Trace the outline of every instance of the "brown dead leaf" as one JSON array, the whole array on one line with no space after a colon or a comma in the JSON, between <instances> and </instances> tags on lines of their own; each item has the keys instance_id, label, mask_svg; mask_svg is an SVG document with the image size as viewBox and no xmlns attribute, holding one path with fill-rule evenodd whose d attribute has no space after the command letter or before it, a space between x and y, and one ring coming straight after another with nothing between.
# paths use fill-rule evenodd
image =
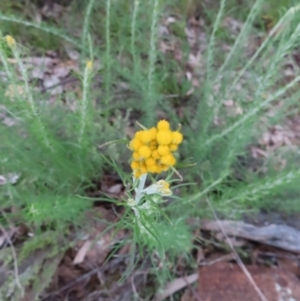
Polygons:
<instances>
[{"instance_id":1,"label":"brown dead leaf","mask_svg":"<svg viewBox=\"0 0 300 301\"><path fill-rule=\"evenodd\" d=\"M84 269L90 270L91 266L100 266L102 265L114 244L122 237L123 233L119 232L118 234L114 235L112 230L103 235L99 232L95 233L95 229L91 229L87 233L90 239L86 241L79 241L77 244L77 248L79 249L75 258L73 261L74 264L80 264L80 266L86 268Z\"/></svg>"},{"instance_id":2,"label":"brown dead leaf","mask_svg":"<svg viewBox=\"0 0 300 301\"><path fill-rule=\"evenodd\" d=\"M278 263L280 268L284 268L284 269L289 271L293 274L300 279L300 270L299 261L299 257L297 258L290 258L286 256L287 257L281 257L277 259Z\"/></svg>"},{"instance_id":3,"label":"brown dead leaf","mask_svg":"<svg viewBox=\"0 0 300 301\"><path fill-rule=\"evenodd\" d=\"M265 151L257 147L253 147L255 146L251 147L251 153L253 158L255 158L264 157L264 158L268 157L268 153Z\"/></svg>"},{"instance_id":4,"label":"brown dead leaf","mask_svg":"<svg viewBox=\"0 0 300 301\"><path fill-rule=\"evenodd\" d=\"M238 265L227 263L221 263L211 266L201 267L199 270L199 293L201 300L218 301L258 301L260 298L254 288L251 284ZM300 300L300 281L292 274L288 271L278 268L271 268L256 266L248 266L247 268L253 278L253 279L265 296L268 301L292 301Z\"/></svg>"},{"instance_id":5,"label":"brown dead leaf","mask_svg":"<svg viewBox=\"0 0 300 301\"><path fill-rule=\"evenodd\" d=\"M48 74L50 75L45 74L43 80L43 85L45 89L47 89L51 88L50 93L52 95L57 94L61 94L63 91L63 87L59 85L60 81L60 78L55 74ZM55 85L56 87L54 87Z\"/></svg>"},{"instance_id":6,"label":"brown dead leaf","mask_svg":"<svg viewBox=\"0 0 300 301\"><path fill-rule=\"evenodd\" d=\"M115 199L121 199L122 196L124 192L124 185L121 183L120 182L119 178L107 175L105 176L104 176L102 180L99 184L100 184L99 190L103 193L107 194L106 195L111 197Z\"/></svg>"},{"instance_id":7,"label":"brown dead leaf","mask_svg":"<svg viewBox=\"0 0 300 301\"><path fill-rule=\"evenodd\" d=\"M13 102L15 98L23 97L22 96L22 95L24 96L25 91L24 87L20 85L10 84L10 86L9 84L5 93L5 96L9 97Z\"/></svg>"},{"instance_id":8,"label":"brown dead leaf","mask_svg":"<svg viewBox=\"0 0 300 301\"><path fill-rule=\"evenodd\" d=\"M79 277L82 273L83 272L73 265L72 255L71 257L71 252L69 251L64 257L57 271L57 275L62 279L63 279L64 283L68 283L74 280Z\"/></svg>"},{"instance_id":9,"label":"brown dead leaf","mask_svg":"<svg viewBox=\"0 0 300 301\"><path fill-rule=\"evenodd\" d=\"M87 212L87 219L90 221L87 230L80 234L80 238L77 242L74 250L76 253L72 261L73 265L78 265L85 270L90 270L94 266L101 266L105 260L115 244L124 237L125 233L122 229L117 234L113 229L106 231L109 222L114 223L117 221L118 217L112 213L112 210L107 210L102 207L97 207L92 211Z\"/></svg>"},{"instance_id":10,"label":"brown dead leaf","mask_svg":"<svg viewBox=\"0 0 300 301\"><path fill-rule=\"evenodd\" d=\"M116 184L111 186L107 189L107 192L110 194L118 195L122 192L123 186L123 184Z\"/></svg>"},{"instance_id":11,"label":"brown dead leaf","mask_svg":"<svg viewBox=\"0 0 300 301\"><path fill-rule=\"evenodd\" d=\"M92 241L88 240L87 241L86 240L78 251L73 261L74 266L75 265L83 262L84 259L88 251L92 244Z\"/></svg>"},{"instance_id":12,"label":"brown dead leaf","mask_svg":"<svg viewBox=\"0 0 300 301\"><path fill-rule=\"evenodd\" d=\"M234 37L236 37L236 35L238 35L244 25L244 23L229 16L225 17L222 23L222 24L225 28L229 29L229 30Z\"/></svg>"},{"instance_id":13,"label":"brown dead leaf","mask_svg":"<svg viewBox=\"0 0 300 301\"><path fill-rule=\"evenodd\" d=\"M225 106L227 110L227 114L230 116L235 116L244 114L243 113L243 109L235 102L231 99L223 101L223 105Z\"/></svg>"},{"instance_id":14,"label":"brown dead leaf","mask_svg":"<svg viewBox=\"0 0 300 301\"><path fill-rule=\"evenodd\" d=\"M71 72L79 73L80 70L77 61L73 60L62 61L57 57L56 53L52 53L48 52L48 56L42 57L25 57L21 59L23 63L27 69L29 74L29 80L35 79L39 79L42 84L42 91L49 91L51 95L61 94L65 90L64 84L67 78L70 76ZM20 93L20 88L12 86L6 92L9 97L15 96L15 93ZM17 63L15 59L7 59L12 65Z\"/></svg>"},{"instance_id":15,"label":"brown dead leaf","mask_svg":"<svg viewBox=\"0 0 300 301\"><path fill-rule=\"evenodd\" d=\"M299 115L292 116L294 117L289 117L280 124L272 126L268 126L269 118L265 117L261 119L261 126L264 130L264 132L260 138L259 138L257 147L253 148L252 153L252 157L268 157L272 155L274 159L277 154L273 152L280 149L294 151L300 146L300 119ZM271 117L276 115L283 105L280 101L279 103L271 107L267 113L268 116ZM277 165L280 170L286 166L286 162L285 158L277 158L275 159L279 161L273 165Z\"/></svg>"},{"instance_id":16,"label":"brown dead leaf","mask_svg":"<svg viewBox=\"0 0 300 301\"><path fill-rule=\"evenodd\" d=\"M45 5L42 7L41 12L42 15L48 18L52 18L56 20L57 22L61 18L66 9L62 6L57 3L50 1L45 1Z\"/></svg>"},{"instance_id":17,"label":"brown dead leaf","mask_svg":"<svg viewBox=\"0 0 300 301\"><path fill-rule=\"evenodd\" d=\"M181 297L180 301L196 301L195 297L192 291L190 290L192 289L186 288L182 296Z\"/></svg>"}]
</instances>

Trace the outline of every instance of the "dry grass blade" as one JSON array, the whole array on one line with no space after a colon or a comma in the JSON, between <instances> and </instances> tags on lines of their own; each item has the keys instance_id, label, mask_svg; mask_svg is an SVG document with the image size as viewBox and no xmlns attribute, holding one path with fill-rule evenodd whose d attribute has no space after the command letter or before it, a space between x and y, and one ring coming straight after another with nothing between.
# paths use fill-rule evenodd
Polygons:
<instances>
[{"instance_id":1,"label":"dry grass blade","mask_svg":"<svg viewBox=\"0 0 300 301\"><path fill-rule=\"evenodd\" d=\"M166 285L166 287L162 293L158 294L157 295L154 300L155 301L162 301L166 298L172 295L176 292L193 283L198 280L198 273L197 273L184 277L178 278L170 282Z\"/></svg>"}]
</instances>

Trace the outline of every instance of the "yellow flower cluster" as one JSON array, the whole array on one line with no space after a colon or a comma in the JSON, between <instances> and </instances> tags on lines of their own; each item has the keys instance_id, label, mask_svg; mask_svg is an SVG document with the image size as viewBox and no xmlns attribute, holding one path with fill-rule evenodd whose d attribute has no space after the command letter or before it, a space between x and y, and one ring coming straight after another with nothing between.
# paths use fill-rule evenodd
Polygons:
<instances>
[{"instance_id":1,"label":"yellow flower cluster","mask_svg":"<svg viewBox=\"0 0 300 301\"><path fill-rule=\"evenodd\" d=\"M139 178L143 174L150 172L151 173L160 173L163 171L167 171L170 167L175 166L176 160L172 152L174 152L178 149L178 145L183 141L183 135L178 131L171 131L169 122L165 120L162 120L157 123L157 127L136 132L134 137L129 144L129 148L133 151L131 167L133 170L135 178Z\"/></svg>"}]
</instances>

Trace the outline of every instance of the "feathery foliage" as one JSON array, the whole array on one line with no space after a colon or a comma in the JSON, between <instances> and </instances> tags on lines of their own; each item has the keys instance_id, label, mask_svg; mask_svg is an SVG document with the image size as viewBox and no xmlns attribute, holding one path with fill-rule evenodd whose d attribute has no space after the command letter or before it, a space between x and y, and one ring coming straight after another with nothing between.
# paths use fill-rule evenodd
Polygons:
<instances>
[{"instance_id":1,"label":"feathery foliage","mask_svg":"<svg viewBox=\"0 0 300 301\"><path fill-rule=\"evenodd\" d=\"M264 169L251 170L247 162L250 156L247 147L256 141L261 133L261 119L268 118L267 111L279 100L284 103L284 110L276 112L275 120L282 120L293 110L299 112L297 85L300 79L299 75L287 82L282 81L283 75L282 71L293 50L300 45L300 5L288 7L271 30L267 33L259 46L251 53L247 52L249 39L257 34L255 23L265 6L266 0L255 0L239 33L230 46L229 52L223 51L222 22L228 11L228 1L221 0L213 22L207 22L206 33L208 41L207 49L203 52L199 75L199 85L190 97L185 97L192 84L185 77L178 81L177 72L183 66L160 52L159 42L162 38L159 28L163 19L174 6L174 1L84 1L85 13L83 18L81 38L73 37L69 27L65 29L23 19L19 16L0 14L0 21L6 24L18 24L55 37L63 44L68 43L81 52L81 71L76 75L79 80L82 93L75 101L73 111L60 100L51 105L47 100L50 95L38 92L30 79L30 72L22 59L31 53L18 43L9 48L3 35L0 40L1 71L6 75L0 86L1 110L15 122L14 126L0 125L0 174L9 179L16 174L17 180L2 186L0 192L0 209L17 208L7 215L17 223L26 223L37 231L42 227L57 230L67 229L70 222L80 226L84 212L93 205L93 200L86 198L87 191L93 188L95 179L100 179L105 170L119 174L124 181L129 181L129 153L124 144L110 144L105 148L97 149L100 144L115 140L128 140L124 130L131 118L144 122L149 128L158 118L158 112L162 112L173 125L181 124L184 137L178 167L184 178L185 183L195 183L181 187L181 198L173 197L166 207L160 208L169 218L173 225L169 227L168 221L157 220L149 224L153 233L162 232L164 249L175 255L190 247L191 232L185 221L190 216L203 217L211 214L204 201L208 196L216 211L228 217L238 218L241 214L279 203L283 209L300 210L299 195L296 188L299 182L299 152L290 152L286 168L277 170L272 167L272 160L263 163ZM190 51L188 42L182 38L181 45L182 57L187 58ZM228 100L233 100L236 110L234 114L229 114L223 102ZM177 15L179 31L185 32L185 16ZM137 233L127 217L120 221ZM13 96L7 92L9 86L13 91ZM100 61L100 67L96 68L94 63ZM142 244L150 246L146 240ZM11 63L13 57L16 67ZM177 115L178 106L181 113Z\"/></svg>"}]
</instances>

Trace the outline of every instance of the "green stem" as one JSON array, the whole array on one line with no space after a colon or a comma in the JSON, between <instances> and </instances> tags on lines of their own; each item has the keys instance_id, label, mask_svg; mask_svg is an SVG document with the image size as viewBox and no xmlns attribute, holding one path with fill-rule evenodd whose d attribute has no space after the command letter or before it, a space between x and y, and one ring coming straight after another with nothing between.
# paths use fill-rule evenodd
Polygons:
<instances>
[{"instance_id":1,"label":"green stem","mask_svg":"<svg viewBox=\"0 0 300 301\"><path fill-rule=\"evenodd\" d=\"M110 28L111 8L111 0L106 0L106 55L105 53L106 59L106 63L105 84L105 105L107 109L111 96L111 47ZM108 117L108 109L105 115Z\"/></svg>"}]
</instances>

